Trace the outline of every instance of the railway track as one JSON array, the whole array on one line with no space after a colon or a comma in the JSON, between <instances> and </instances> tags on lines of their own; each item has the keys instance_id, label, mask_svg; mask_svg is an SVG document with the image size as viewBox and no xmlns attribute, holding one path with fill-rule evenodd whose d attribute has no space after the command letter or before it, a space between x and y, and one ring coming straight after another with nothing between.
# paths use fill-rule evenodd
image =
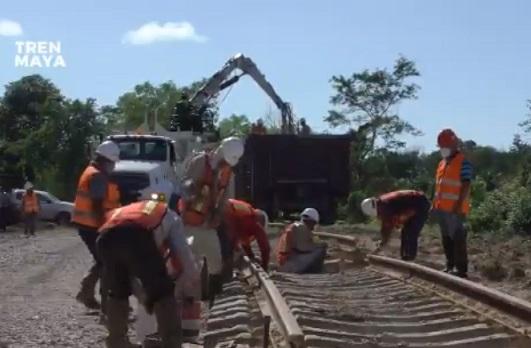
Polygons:
<instances>
[{"instance_id":1,"label":"railway track","mask_svg":"<svg viewBox=\"0 0 531 348\"><path fill-rule=\"evenodd\" d=\"M379 256L369 256L366 263L351 262L360 257L345 258L336 262L341 265L341 272L306 275L279 273L266 274L259 266L249 262L240 275L240 280L227 285L227 289L233 289L213 309L214 316L209 319L205 347L234 347L238 345L252 347L354 347L358 348L391 347L445 347L518 348L531 347L531 304L491 289L414 264ZM346 246L346 255L352 238L323 233L319 237L333 239ZM210 334L212 328L218 334ZM228 316L224 310L233 314Z\"/></svg>"}]
</instances>

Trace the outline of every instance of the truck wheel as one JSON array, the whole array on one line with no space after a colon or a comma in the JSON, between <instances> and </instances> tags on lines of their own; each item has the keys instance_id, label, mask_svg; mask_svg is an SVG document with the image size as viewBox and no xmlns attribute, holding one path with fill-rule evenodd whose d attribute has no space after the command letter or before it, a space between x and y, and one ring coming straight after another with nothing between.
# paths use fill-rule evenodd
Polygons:
<instances>
[{"instance_id":1,"label":"truck wheel","mask_svg":"<svg viewBox=\"0 0 531 348\"><path fill-rule=\"evenodd\" d=\"M206 258L203 258L202 266L201 271L201 300L204 301L208 301L209 299L209 279L208 266Z\"/></svg>"},{"instance_id":2,"label":"truck wheel","mask_svg":"<svg viewBox=\"0 0 531 348\"><path fill-rule=\"evenodd\" d=\"M57 224L61 226L66 226L70 224L71 218L70 214L66 212L63 212L59 213L56 219Z\"/></svg>"}]
</instances>

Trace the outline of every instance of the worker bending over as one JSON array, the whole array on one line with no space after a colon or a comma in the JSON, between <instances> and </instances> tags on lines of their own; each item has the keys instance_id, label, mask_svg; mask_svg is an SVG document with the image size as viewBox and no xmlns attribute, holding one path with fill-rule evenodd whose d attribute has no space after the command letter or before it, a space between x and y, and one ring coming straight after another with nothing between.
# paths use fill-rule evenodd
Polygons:
<instances>
[{"instance_id":1,"label":"worker bending over","mask_svg":"<svg viewBox=\"0 0 531 348\"><path fill-rule=\"evenodd\" d=\"M266 231L268 220L267 214L263 211L258 209L254 209L249 203L239 200L233 199L228 199L224 209L223 221L218 229L222 252L224 269L224 276L230 279L232 275L232 271L235 252L241 248L251 260L256 260L250 244L256 240L260 250L260 258L262 266L267 272L271 250Z\"/></svg>"},{"instance_id":2,"label":"worker bending over","mask_svg":"<svg viewBox=\"0 0 531 348\"><path fill-rule=\"evenodd\" d=\"M168 209L165 203L154 201L139 201L117 209L108 214L109 218L100 228L100 236L97 243L99 254L104 265L104 280L108 292L107 313L107 323L108 335L106 342L108 348L119 348L132 346L127 336L128 326L128 298L132 293L131 279L137 278L142 286L143 294L143 304L148 314L154 313L157 321L158 331L164 348L181 347L181 317L174 293L175 287L174 281L179 281L183 286L183 297L190 302L196 296L199 273L192 253L184 236L182 222L176 213Z\"/></svg>"},{"instance_id":3,"label":"worker bending over","mask_svg":"<svg viewBox=\"0 0 531 348\"><path fill-rule=\"evenodd\" d=\"M322 243L316 243L312 232L319 221L319 215L316 209L312 208L306 208L301 214L301 221L293 223L287 226L282 233L276 248L276 259L279 272L300 273L317 273L321 272L326 254L326 244Z\"/></svg>"},{"instance_id":4,"label":"worker bending over","mask_svg":"<svg viewBox=\"0 0 531 348\"><path fill-rule=\"evenodd\" d=\"M94 260L94 264L81 282L81 289L75 298L89 309L99 309L100 305L96 300L94 296L96 284L101 275L101 263L96 251L96 240L98 236L97 231L104 221L105 216L105 212L120 206L120 197L118 186L110 181L109 177L114 168L115 164L119 159L120 149L114 142L106 141L97 146L95 159L89 164L80 177L75 198L72 221L78 228L78 233L80 237L86 245ZM103 287L100 281L100 290Z\"/></svg>"},{"instance_id":5,"label":"worker bending over","mask_svg":"<svg viewBox=\"0 0 531 348\"><path fill-rule=\"evenodd\" d=\"M27 236L35 236L36 223L37 219L40 209L40 204L38 198L33 189L33 184L28 181L25 185L25 191L22 197L22 211L24 219L24 234Z\"/></svg>"},{"instance_id":6,"label":"worker bending over","mask_svg":"<svg viewBox=\"0 0 531 348\"><path fill-rule=\"evenodd\" d=\"M428 198L422 192L410 190L401 190L384 194L378 197L373 197L365 199L361 204L361 208L364 214L373 217L377 217L381 222L381 226L380 233L382 238L377 250L379 250L387 244L393 229L401 227L401 249L400 253L403 260L410 261L415 259L417 252L419 235L429 215L431 204Z\"/></svg>"},{"instance_id":7,"label":"worker bending over","mask_svg":"<svg viewBox=\"0 0 531 348\"><path fill-rule=\"evenodd\" d=\"M223 140L219 146L212 152L202 152L193 157L186 167L183 175L182 188L183 195L179 202L179 210L183 220L187 237L194 237L192 249L197 257L206 257L209 271L209 290L208 299L212 302L216 294L220 293L222 289L222 258L220 244L216 230L219 226L222 219L224 206L228 198L227 190L232 174L232 169L238 162L244 151L243 141L236 137L230 137Z\"/></svg>"},{"instance_id":8,"label":"worker bending over","mask_svg":"<svg viewBox=\"0 0 531 348\"><path fill-rule=\"evenodd\" d=\"M435 195L433 203L433 212L439 223L442 237L442 241L447 261L445 272L451 273L466 279L468 269L467 246L467 233L464 226L464 221L470 210L469 196L472 177L472 165L458 149L459 139L451 129L443 129L438 136L438 143L442 158L436 172Z\"/></svg>"}]
</instances>

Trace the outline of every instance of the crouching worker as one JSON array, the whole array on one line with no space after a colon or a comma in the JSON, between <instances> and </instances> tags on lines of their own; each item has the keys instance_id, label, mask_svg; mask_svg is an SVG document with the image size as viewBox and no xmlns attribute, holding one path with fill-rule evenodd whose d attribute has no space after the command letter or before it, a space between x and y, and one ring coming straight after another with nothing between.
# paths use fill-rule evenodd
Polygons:
<instances>
[{"instance_id":1,"label":"crouching worker","mask_svg":"<svg viewBox=\"0 0 531 348\"><path fill-rule=\"evenodd\" d=\"M373 217L377 217L381 222L381 241L377 250L378 251L388 243L390 235L394 229L401 227L401 257L403 260L410 261L415 259L417 252L419 235L428 217L431 205L424 193L418 191L408 190L401 190L384 194L378 197L373 197L365 199L361 204L361 208L364 214Z\"/></svg>"},{"instance_id":2,"label":"crouching worker","mask_svg":"<svg viewBox=\"0 0 531 348\"><path fill-rule=\"evenodd\" d=\"M106 345L110 348L134 347L127 338L128 326L128 298L132 293L132 280L137 278L142 286L143 295L141 299L148 314L155 314L160 338L164 348L181 347L181 316L175 296L174 281L182 282L185 296L191 302L199 279L199 273L192 254L182 231L183 227L180 219L176 213L168 209L165 203L153 201L139 201L114 210L109 213L105 223L100 228L100 236L97 241L98 251L104 266L104 279L108 287L107 327L108 331Z\"/></svg>"},{"instance_id":3,"label":"crouching worker","mask_svg":"<svg viewBox=\"0 0 531 348\"><path fill-rule=\"evenodd\" d=\"M312 208L306 208L301 214L301 221L288 225L282 233L276 248L276 260L279 267L278 271L282 272L297 273L318 273L322 271L327 247L325 243L316 243L312 232L319 221L319 215L316 209Z\"/></svg>"},{"instance_id":4,"label":"crouching worker","mask_svg":"<svg viewBox=\"0 0 531 348\"><path fill-rule=\"evenodd\" d=\"M258 209L254 209L249 203L239 200L229 198L224 207L223 218L222 223L218 229L223 259L223 274L225 280L231 279L235 253L241 248L250 259L254 261L255 257L251 247L252 242L256 240L260 250L260 258L263 269L267 271L268 269L270 254L271 250L266 231L268 220L267 214L263 211Z\"/></svg>"}]
</instances>

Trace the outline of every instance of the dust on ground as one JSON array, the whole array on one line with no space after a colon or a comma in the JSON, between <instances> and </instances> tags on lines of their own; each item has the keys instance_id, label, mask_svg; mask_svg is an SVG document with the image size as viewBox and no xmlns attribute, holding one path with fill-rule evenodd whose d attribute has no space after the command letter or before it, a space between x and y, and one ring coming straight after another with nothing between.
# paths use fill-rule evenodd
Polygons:
<instances>
[{"instance_id":1,"label":"dust on ground","mask_svg":"<svg viewBox=\"0 0 531 348\"><path fill-rule=\"evenodd\" d=\"M480 235L475 234L468 236L469 275L470 280L475 281L531 302L531 238L519 236L510 237L490 234ZM445 265L445 258L438 230L436 227L426 226L419 240L419 247L416 262L436 269L443 269ZM319 230L334 233L348 234L356 237L358 241L357 246L368 251L375 250L380 237L377 229L372 226L356 225L335 225L321 228ZM389 245L379 254L394 257L399 257L400 245L399 232L395 231L392 236Z\"/></svg>"}]
</instances>

